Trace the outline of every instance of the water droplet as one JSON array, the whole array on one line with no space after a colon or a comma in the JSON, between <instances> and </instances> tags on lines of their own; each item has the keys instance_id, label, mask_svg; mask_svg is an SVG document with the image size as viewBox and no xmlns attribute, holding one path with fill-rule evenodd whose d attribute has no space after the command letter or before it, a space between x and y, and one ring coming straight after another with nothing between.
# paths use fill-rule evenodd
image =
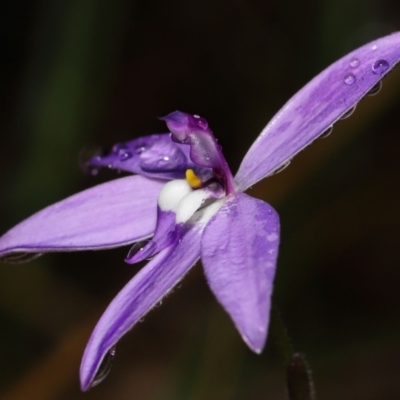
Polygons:
<instances>
[{"instance_id":1,"label":"water droplet","mask_svg":"<svg viewBox=\"0 0 400 400\"><path fill-rule=\"evenodd\" d=\"M378 46L377 45L373 45L371 48L373 51L377 50Z\"/></svg>"},{"instance_id":2,"label":"water droplet","mask_svg":"<svg viewBox=\"0 0 400 400\"><path fill-rule=\"evenodd\" d=\"M18 264L31 261L37 258L43 254L41 253L30 253L18 252L14 252L7 255L0 257L0 261L5 263L14 264Z\"/></svg>"},{"instance_id":3,"label":"water droplet","mask_svg":"<svg viewBox=\"0 0 400 400\"><path fill-rule=\"evenodd\" d=\"M386 72L389 68L389 63L387 60L383 59L379 59L373 63L372 68L373 73L380 75Z\"/></svg>"},{"instance_id":4,"label":"water droplet","mask_svg":"<svg viewBox=\"0 0 400 400\"><path fill-rule=\"evenodd\" d=\"M140 162L140 166L143 170L151 172L163 172L172 171L178 169L185 169L187 162L185 155L175 143L169 142L155 142L152 146L141 153L139 157Z\"/></svg>"},{"instance_id":5,"label":"water droplet","mask_svg":"<svg viewBox=\"0 0 400 400\"><path fill-rule=\"evenodd\" d=\"M128 159L132 158L132 153L130 151L124 150L126 151L121 151L118 156L119 160L124 161L128 160Z\"/></svg>"},{"instance_id":6,"label":"water droplet","mask_svg":"<svg viewBox=\"0 0 400 400\"><path fill-rule=\"evenodd\" d=\"M210 159L210 154L209 153L205 153L205 155L204 156L206 161L209 161Z\"/></svg>"},{"instance_id":7,"label":"water droplet","mask_svg":"<svg viewBox=\"0 0 400 400\"><path fill-rule=\"evenodd\" d=\"M206 130L208 127L208 122L203 118L201 118L197 120L197 125L199 125L201 129Z\"/></svg>"},{"instance_id":8,"label":"water droplet","mask_svg":"<svg viewBox=\"0 0 400 400\"><path fill-rule=\"evenodd\" d=\"M379 93L382 87L382 81L380 81L375 85L373 86L369 92L367 92L368 97L369 96L373 96Z\"/></svg>"},{"instance_id":9,"label":"water droplet","mask_svg":"<svg viewBox=\"0 0 400 400\"><path fill-rule=\"evenodd\" d=\"M109 163L107 167L110 169L112 169L114 167L112 163Z\"/></svg>"},{"instance_id":10,"label":"water droplet","mask_svg":"<svg viewBox=\"0 0 400 400\"><path fill-rule=\"evenodd\" d=\"M352 68L357 68L360 64L360 60L357 58L353 58L349 61L351 62L349 63Z\"/></svg>"},{"instance_id":11,"label":"water droplet","mask_svg":"<svg viewBox=\"0 0 400 400\"><path fill-rule=\"evenodd\" d=\"M143 240L145 241L138 242L133 245L129 251L127 257L127 259L131 259L132 258L139 252L143 251L143 250L150 241L151 240Z\"/></svg>"},{"instance_id":12,"label":"water droplet","mask_svg":"<svg viewBox=\"0 0 400 400\"><path fill-rule=\"evenodd\" d=\"M281 172L289 166L290 162L290 161L291 160L287 161L276 168L272 173L272 175L273 175L277 174Z\"/></svg>"},{"instance_id":13,"label":"water droplet","mask_svg":"<svg viewBox=\"0 0 400 400\"><path fill-rule=\"evenodd\" d=\"M81 150L79 157L79 165L84 174L97 175L98 171L98 167L93 167L93 165L102 161L103 157L103 151L104 150L97 146L95 147L88 147Z\"/></svg>"},{"instance_id":14,"label":"water droplet","mask_svg":"<svg viewBox=\"0 0 400 400\"><path fill-rule=\"evenodd\" d=\"M140 146L136 146L135 149L135 153L139 154L143 153L146 149L147 148L143 145L138 145Z\"/></svg>"},{"instance_id":15,"label":"water droplet","mask_svg":"<svg viewBox=\"0 0 400 400\"><path fill-rule=\"evenodd\" d=\"M268 214L271 215L273 214L273 211L270 209L268 209Z\"/></svg>"},{"instance_id":16,"label":"water droplet","mask_svg":"<svg viewBox=\"0 0 400 400\"><path fill-rule=\"evenodd\" d=\"M91 388L101 383L108 375L111 369L115 355L115 346L113 346L106 354L101 362L101 363L91 384Z\"/></svg>"},{"instance_id":17,"label":"water droplet","mask_svg":"<svg viewBox=\"0 0 400 400\"><path fill-rule=\"evenodd\" d=\"M350 117L354 112L356 108L356 106L355 106L351 108L343 114L340 118L341 119L346 119Z\"/></svg>"},{"instance_id":18,"label":"water droplet","mask_svg":"<svg viewBox=\"0 0 400 400\"><path fill-rule=\"evenodd\" d=\"M347 73L346 75L345 73L344 79L344 83L347 85L351 85L355 83L356 79L355 75L352 73Z\"/></svg>"},{"instance_id":19,"label":"water droplet","mask_svg":"<svg viewBox=\"0 0 400 400\"><path fill-rule=\"evenodd\" d=\"M318 137L321 138L327 138L332 133L333 129L333 125L329 127Z\"/></svg>"},{"instance_id":20,"label":"water droplet","mask_svg":"<svg viewBox=\"0 0 400 400\"><path fill-rule=\"evenodd\" d=\"M193 115L193 116L196 120L197 125L202 129L205 130L208 128L208 124L207 120L203 118L198 115Z\"/></svg>"},{"instance_id":21,"label":"water droplet","mask_svg":"<svg viewBox=\"0 0 400 400\"><path fill-rule=\"evenodd\" d=\"M129 148L125 145L127 144L122 143L118 143L114 145L111 150L112 153L117 153L117 154L122 150L126 150Z\"/></svg>"},{"instance_id":22,"label":"water droplet","mask_svg":"<svg viewBox=\"0 0 400 400\"><path fill-rule=\"evenodd\" d=\"M276 233L272 233L268 235L266 236L268 237L266 237L268 241L276 241L279 237L280 236Z\"/></svg>"}]
</instances>

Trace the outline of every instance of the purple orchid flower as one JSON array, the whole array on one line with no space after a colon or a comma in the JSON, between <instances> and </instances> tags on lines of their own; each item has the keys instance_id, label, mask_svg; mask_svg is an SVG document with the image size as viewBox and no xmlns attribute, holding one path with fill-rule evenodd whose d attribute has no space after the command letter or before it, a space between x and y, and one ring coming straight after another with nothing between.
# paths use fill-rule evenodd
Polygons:
<instances>
[{"instance_id":1,"label":"purple orchid flower","mask_svg":"<svg viewBox=\"0 0 400 400\"><path fill-rule=\"evenodd\" d=\"M115 146L110 154L93 158L88 163L91 168L110 167L138 174L93 187L46 208L14 227L0 238L0 257L9 262L25 261L46 252L111 248L136 243L127 254L126 262L131 263L151 259L118 294L108 307L95 328L86 348L81 365L81 388L86 390L100 382L107 375L117 341L128 331L175 286L201 257L206 277L213 293L231 317L246 344L256 353L261 353L266 340L279 241L279 217L269 204L242 193L248 188L288 163L293 156L332 127L337 120L346 116L365 95L375 93L382 79L400 60L400 33L396 33L368 44L341 58L322 72L290 99L265 128L245 156L234 178L206 119L177 111L163 118L171 132L141 138Z\"/></svg>"}]
</instances>

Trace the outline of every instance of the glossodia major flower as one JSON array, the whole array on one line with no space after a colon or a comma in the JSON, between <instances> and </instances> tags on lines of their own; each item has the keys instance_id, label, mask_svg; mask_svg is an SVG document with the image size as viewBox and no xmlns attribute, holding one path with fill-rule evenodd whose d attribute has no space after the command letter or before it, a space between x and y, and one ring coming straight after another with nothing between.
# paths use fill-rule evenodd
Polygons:
<instances>
[{"instance_id":1,"label":"glossodia major flower","mask_svg":"<svg viewBox=\"0 0 400 400\"><path fill-rule=\"evenodd\" d=\"M400 33L396 33L363 46L337 61L317 76L289 100L265 128L245 156L236 175L232 174L217 142L205 118L176 111L163 118L169 129L169 133L147 136L114 147L110 154L88 161L91 168L110 167L131 172L136 174L91 188L46 208L14 227L0 238L0 254L5 261L25 261L43 253L57 251L95 250L134 244L127 256L126 262L135 263L145 259L151 259L118 294L108 307L95 328L86 348L81 365L81 388L86 390L100 382L107 375L117 342L128 331L177 284L200 257L211 289L231 318L246 344L257 353L262 351L267 336L272 289L276 266L279 240L279 219L275 210L267 203L244 194L246 189L285 165L294 155L331 128L336 121L348 115L362 97L376 92L381 80L400 60Z\"/></svg>"}]
</instances>

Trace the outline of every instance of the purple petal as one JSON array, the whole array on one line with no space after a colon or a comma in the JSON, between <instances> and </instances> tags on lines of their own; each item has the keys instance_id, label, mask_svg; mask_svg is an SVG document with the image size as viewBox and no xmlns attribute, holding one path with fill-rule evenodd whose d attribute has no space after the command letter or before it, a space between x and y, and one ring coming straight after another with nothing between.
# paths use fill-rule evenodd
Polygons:
<instances>
[{"instance_id":1,"label":"purple petal","mask_svg":"<svg viewBox=\"0 0 400 400\"><path fill-rule=\"evenodd\" d=\"M122 336L128 331L176 285L196 262L200 255L200 237L202 230L201 226L195 225L178 241L173 245L163 250L141 270L135 276L121 291L113 300L99 321L87 345L82 361L80 373L82 390L88 390L98 378L96 376L104 358Z\"/></svg>"},{"instance_id":2,"label":"purple petal","mask_svg":"<svg viewBox=\"0 0 400 400\"><path fill-rule=\"evenodd\" d=\"M6 255L12 253L40 253L50 251L63 251L97 249L122 246L152 235L156 227L157 203L157 198L164 182L137 176L132 176L111 181L86 190L48 207L37 213L14 227L0 238L0 255Z\"/></svg>"},{"instance_id":3,"label":"purple petal","mask_svg":"<svg viewBox=\"0 0 400 400\"><path fill-rule=\"evenodd\" d=\"M189 158L190 149L186 146L173 142L171 138L170 134L156 134L145 137L138 138L128 142L115 145L109 154L102 156L95 156L86 163L91 168L106 167L134 173L153 178L168 179L173 179L184 178L186 169L191 168L197 171L198 169Z\"/></svg>"},{"instance_id":4,"label":"purple petal","mask_svg":"<svg viewBox=\"0 0 400 400\"><path fill-rule=\"evenodd\" d=\"M131 264L139 262L156 254L171 244L175 239L175 229L176 225L175 221L176 213L169 211L162 211L158 206L157 213L157 226L153 237L145 246L141 247L140 243L133 246L125 260L126 262Z\"/></svg>"},{"instance_id":5,"label":"purple petal","mask_svg":"<svg viewBox=\"0 0 400 400\"><path fill-rule=\"evenodd\" d=\"M239 194L232 199L225 203L209 222L204 231L202 238L201 258L210 287L219 301L232 318L243 339L252 350L258 353L262 351L266 338L268 329L272 290L277 258L279 241L279 217L275 210L269 205L262 201L243 194Z\"/></svg>"},{"instance_id":6,"label":"purple petal","mask_svg":"<svg viewBox=\"0 0 400 400\"><path fill-rule=\"evenodd\" d=\"M246 155L235 178L240 190L243 191L285 164L297 153L328 129L342 116L350 110L400 61L400 33L396 33L370 43L348 54L330 66L317 76L290 99L263 130Z\"/></svg>"}]
</instances>

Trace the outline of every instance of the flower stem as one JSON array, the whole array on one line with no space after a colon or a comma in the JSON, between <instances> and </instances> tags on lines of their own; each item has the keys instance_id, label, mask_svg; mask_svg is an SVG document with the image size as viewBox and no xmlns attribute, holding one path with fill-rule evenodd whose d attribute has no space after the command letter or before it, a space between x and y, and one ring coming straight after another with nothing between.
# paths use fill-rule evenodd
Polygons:
<instances>
[{"instance_id":1,"label":"flower stem","mask_svg":"<svg viewBox=\"0 0 400 400\"><path fill-rule=\"evenodd\" d=\"M284 363L286 370L286 377L287 391L289 400L316 400L312 375L311 371L308 366L304 355L294 351L289 335L279 312L275 306L272 306L271 323L270 328L271 334L274 339Z\"/></svg>"}]
</instances>

